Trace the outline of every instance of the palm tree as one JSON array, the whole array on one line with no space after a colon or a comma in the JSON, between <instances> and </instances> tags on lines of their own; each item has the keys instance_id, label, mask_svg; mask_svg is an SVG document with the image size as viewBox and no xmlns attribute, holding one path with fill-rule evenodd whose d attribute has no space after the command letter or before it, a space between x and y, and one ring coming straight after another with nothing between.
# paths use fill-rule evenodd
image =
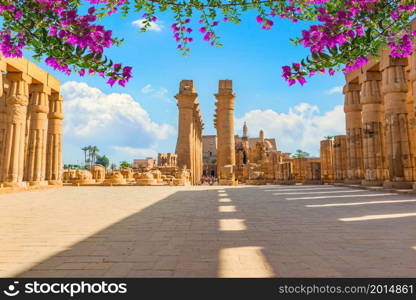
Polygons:
<instances>
[{"instance_id":1,"label":"palm tree","mask_svg":"<svg viewBox=\"0 0 416 300\"><path fill-rule=\"evenodd\" d=\"M331 140L335 137L331 136L325 136L324 138L327 140Z\"/></svg>"},{"instance_id":2,"label":"palm tree","mask_svg":"<svg viewBox=\"0 0 416 300\"><path fill-rule=\"evenodd\" d=\"M295 154L291 156L293 157L291 158L305 158L309 157L310 154L300 149L297 149Z\"/></svg>"},{"instance_id":3,"label":"palm tree","mask_svg":"<svg viewBox=\"0 0 416 300\"><path fill-rule=\"evenodd\" d=\"M87 145L88 151L88 158L87 163L88 161L89 166L91 166L92 156L91 152L92 148L92 147L90 144L88 147Z\"/></svg>"},{"instance_id":4,"label":"palm tree","mask_svg":"<svg viewBox=\"0 0 416 300\"><path fill-rule=\"evenodd\" d=\"M92 161L90 162L93 164L95 164L96 156L97 152L99 152L100 151L97 146L92 146L90 150L91 154Z\"/></svg>"},{"instance_id":5,"label":"palm tree","mask_svg":"<svg viewBox=\"0 0 416 300\"><path fill-rule=\"evenodd\" d=\"M84 162L86 166L87 163L87 151L90 149L86 146L80 149L83 151L84 151Z\"/></svg>"}]
</instances>

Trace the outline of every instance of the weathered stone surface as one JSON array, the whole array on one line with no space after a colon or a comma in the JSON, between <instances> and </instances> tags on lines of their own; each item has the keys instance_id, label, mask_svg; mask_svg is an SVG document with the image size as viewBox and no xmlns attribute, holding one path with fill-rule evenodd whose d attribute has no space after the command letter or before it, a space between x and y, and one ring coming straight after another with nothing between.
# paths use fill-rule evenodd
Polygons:
<instances>
[{"instance_id":1,"label":"weathered stone surface","mask_svg":"<svg viewBox=\"0 0 416 300\"><path fill-rule=\"evenodd\" d=\"M344 88L345 101L344 105L344 109L346 116L347 147L347 177L346 181L350 183L360 183L364 176L362 137L362 122L360 96L360 85L353 83L348 83Z\"/></svg>"},{"instance_id":2,"label":"weathered stone surface","mask_svg":"<svg viewBox=\"0 0 416 300\"><path fill-rule=\"evenodd\" d=\"M235 95L232 88L232 80L220 80L219 83L218 92L215 96L217 100L216 105L217 112L215 120L215 125L217 132L218 145L217 154L217 172L219 180L223 184L228 184L233 185L235 180L234 167L232 170L232 174L229 173L229 169L224 166L231 166L235 167L236 163L235 154L234 123L234 107Z\"/></svg>"},{"instance_id":3,"label":"weathered stone surface","mask_svg":"<svg viewBox=\"0 0 416 300\"><path fill-rule=\"evenodd\" d=\"M177 166L180 168L188 168L191 172L191 180L192 184L199 184L202 174L202 135L203 123L196 92L192 80L182 80L179 88L179 92L175 97L178 101L179 116L178 125L178 136L176 148L177 160Z\"/></svg>"},{"instance_id":4,"label":"weathered stone surface","mask_svg":"<svg viewBox=\"0 0 416 300\"><path fill-rule=\"evenodd\" d=\"M325 183L333 183L334 181L334 166L333 161L334 157L333 150L333 143L332 139L328 139L326 140L322 140L320 143L320 157L321 163L321 180Z\"/></svg>"}]
</instances>

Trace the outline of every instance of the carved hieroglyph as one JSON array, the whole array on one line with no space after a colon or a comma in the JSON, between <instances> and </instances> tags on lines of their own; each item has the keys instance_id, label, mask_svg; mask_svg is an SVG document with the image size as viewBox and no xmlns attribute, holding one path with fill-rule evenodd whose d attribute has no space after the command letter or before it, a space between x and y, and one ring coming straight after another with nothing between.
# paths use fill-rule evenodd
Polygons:
<instances>
[{"instance_id":1,"label":"carved hieroglyph","mask_svg":"<svg viewBox=\"0 0 416 300\"><path fill-rule=\"evenodd\" d=\"M40 84L31 84L30 89L31 94L30 97L28 111L29 121L28 144L27 146L26 157L25 180L32 184L38 184L44 181L46 176L46 154L47 132L47 114L49 111L49 103L48 98L51 92L50 89Z\"/></svg>"},{"instance_id":2,"label":"carved hieroglyph","mask_svg":"<svg viewBox=\"0 0 416 300\"><path fill-rule=\"evenodd\" d=\"M63 109L63 98L57 93L53 93L49 100L48 126L47 133L47 140L46 163L46 180L48 180L49 184L61 184L62 182L61 174L62 156L62 131Z\"/></svg>"},{"instance_id":3,"label":"carved hieroglyph","mask_svg":"<svg viewBox=\"0 0 416 300\"><path fill-rule=\"evenodd\" d=\"M4 152L3 176L3 180L7 186L21 186L23 181L24 167L26 119L29 94L29 85L31 81L30 77L22 73L8 73L7 78L9 82L9 90L6 96L6 132Z\"/></svg>"},{"instance_id":4,"label":"carved hieroglyph","mask_svg":"<svg viewBox=\"0 0 416 300\"><path fill-rule=\"evenodd\" d=\"M364 177L363 184L372 185L382 185L388 174L386 161L385 144L384 119L384 108L383 101L380 89L381 81L381 73L377 71L368 71L363 74L363 81L361 90L362 120L363 155L364 169Z\"/></svg>"},{"instance_id":5,"label":"carved hieroglyph","mask_svg":"<svg viewBox=\"0 0 416 300\"><path fill-rule=\"evenodd\" d=\"M360 184L364 174L363 169L363 158L362 135L362 122L360 98L360 88L359 84L352 83L348 83L344 88L345 101L344 105L344 109L346 120L347 144L347 181Z\"/></svg>"},{"instance_id":6,"label":"carved hieroglyph","mask_svg":"<svg viewBox=\"0 0 416 300\"><path fill-rule=\"evenodd\" d=\"M405 67L408 63L406 58L392 58L387 53L383 53L380 65L382 72L382 87L381 89L384 99L386 138L386 143L389 177L389 182L409 182L409 186L414 179L414 164L411 141L411 136L408 121L406 99L406 95L408 91L407 82L405 74Z\"/></svg>"}]
</instances>

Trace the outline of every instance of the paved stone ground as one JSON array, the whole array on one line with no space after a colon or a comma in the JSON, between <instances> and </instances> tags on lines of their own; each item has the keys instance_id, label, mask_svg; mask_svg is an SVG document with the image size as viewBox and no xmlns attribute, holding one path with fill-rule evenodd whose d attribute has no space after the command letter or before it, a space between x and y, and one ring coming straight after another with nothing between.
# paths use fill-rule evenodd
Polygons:
<instances>
[{"instance_id":1,"label":"paved stone ground","mask_svg":"<svg viewBox=\"0 0 416 300\"><path fill-rule=\"evenodd\" d=\"M14 194L0 195L0 276L103 277L315 277L323 276L334 277L416 277L416 195L402 195L329 186L242 186L238 187L71 187Z\"/></svg>"}]
</instances>

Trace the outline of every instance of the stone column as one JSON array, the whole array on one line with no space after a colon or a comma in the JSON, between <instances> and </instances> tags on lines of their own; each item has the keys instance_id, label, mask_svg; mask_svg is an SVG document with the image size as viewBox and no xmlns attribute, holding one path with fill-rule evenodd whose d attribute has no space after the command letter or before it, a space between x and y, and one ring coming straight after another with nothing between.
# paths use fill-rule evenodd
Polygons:
<instances>
[{"instance_id":1,"label":"stone column","mask_svg":"<svg viewBox=\"0 0 416 300\"><path fill-rule=\"evenodd\" d=\"M4 169L3 167L5 159L5 148L6 140L7 134L6 136L7 124L7 118L6 99L8 91L8 87L9 87L6 81L6 75L0 75L0 183L3 182Z\"/></svg>"},{"instance_id":2,"label":"stone column","mask_svg":"<svg viewBox=\"0 0 416 300\"><path fill-rule=\"evenodd\" d=\"M320 148L321 170L321 180L325 183L333 183L334 179L333 172L334 174L333 163L333 141L331 140L322 140L320 143Z\"/></svg>"},{"instance_id":3,"label":"stone column","mask_svg":"<svg viewBox=\"0 0 416 300\"><path fill-rule=\"evenodd\" d=\"M416 109L416 47L414 47L414 50L411 56L409 70L410 68L409 77L409 84L410 82L409 89L411 94L410 95L413 101L413 125L412 123L414 129L413 134L414 134L413 143L413 150L414 148L413 155L414 176L415 178L413 179L416 179L416 173L415 175L416 169L416 123L415 119ZM416 23L412 25L412 30L416 30ZM413 184L413 189L416 189L416 183Z\"/></svg>"},{"instance_id":4,"label":"stone column","mask_svg":"<svg viewBox=\"0 0 416 300\"><path fill-rule=\"evenodd\" d=\"M6 75L10 85L8 93L6 97L6 136L4 154L3 175L3 180L6 186L17 187L25 187L27 183L23 182L24 170L25 138L26 120L29 92L29 85L31 82L31 78L27 75L23 73L12 73L10 72Z\"/></svg>"},{"instance_id":5,"label":"stone column","mask_svg":"<svg viewBox=\"0 0 416 300\"><path fill-rule=\"evenodd\" d=\"M339 135L334 137L333 147L334 165L334 181L339 183L344 182L347 177L347 139L346 135Z\"/></svg>"},{"instance_id":6,"label":"stone column","mask_svg":"<svg viewBox=\"0 0 416 300\"><path fill-rule=\"evenodd\" d=\"M368 185L383 185L383 182L387 179L388 175L385 150L384 116L383 100L380 91L381 73L377 71L366 71L363 75L362 92L361 96L362 114L363 150L364 172L364 179L361 184Z\"/></svg>"},{"instance_id":7,"label":"stone column","mask_svg":"<svg viewBox=\"0 0 416 300\"><path fill-rule=\"evenodd\" d=\"M177 158L177 163L179 168L185 167L191 170L193 176L195 170L192 170L193 164L193 159L192 157L194 140L193 134L194 112L193 113L194 105L198 96L195 91L194 86L192 80L183 80L180 82L180 86L179 93L175 97L178 101L179 116L178 121L178 136L176 148Z\"/></svg>"},{"instance_id":8,"label":"stone column","mask_svg":"<svg viewBox=\"0 0 416 300\"><path fill-rule=\"evenodd\" d=\"M382 85L381 90L384 98L387 156L389 175L389 180L384 182L384 187L395 188L411 188L414 180L413 174L414 172L414 162L411 143L410 141L411 137L409 128L407 112L406 95L408 91L407 83L405 73L405 67L408 65L407 58L393 58L385 51L383 51L380 66L382 73Z\"/></svg>"},{"instance_id":9,"label":"stone column","mask_svg":"<svg viewBox=\"0 0 416 300\"><path fill-rule=\"evenodd\" d=\"M231 80L220 80L218 93L215 96L217 100L216 104L217 110L217 120L216 124L218 141L217 160L217 171L220 184L229 185L235 184L235 175L233 170L229 170L235 168L235 149L234 126L234 106L235 94L233 93ZM228 169L228 172L224 169L226 165Z\"/></svg>"},{"instance_id":10,"label":"stone column","mask_svg":"<svg viewBox=\"0 0 416 300\"><path fill-rule=\"evenodd\" d=\"M346 119L347 145L347 176L346 183L355 184L360 184L363 178L363 161L362 138L362 126L360 96L360 85L352 83L348 83L344 88L345 99L344 108Z\"/></svg>"},{"instance_id":11,"label":"stone column","mask_svg":"<svg viewBox=\"0 0 416 300\"><path fill-rule=\"evenodd\" d=\"M57 93L53 93L49 98L48 128L47 133L46 167L46 180L48 180L48 183L54 185L58 185L62 184L62 176L61 172L62 160L62 121L64 117L63 112L63 98Z\"/></svg>"},{"instance_id":12,"label":"stone column","mask_svg":"<svg viewBox=\"0 0 416 300\"><path fill-rule=\"evenodd\" d=\"M26 178L30 185L47 185L47 181L45 181L46 163L47 114L49 111L49 103L48 98L51 93L51 89L41 84L32 84L30 87L31 96L29 102L29 108L30 122L28 144L27 151Z\"/></svg>"}]
</instances>

